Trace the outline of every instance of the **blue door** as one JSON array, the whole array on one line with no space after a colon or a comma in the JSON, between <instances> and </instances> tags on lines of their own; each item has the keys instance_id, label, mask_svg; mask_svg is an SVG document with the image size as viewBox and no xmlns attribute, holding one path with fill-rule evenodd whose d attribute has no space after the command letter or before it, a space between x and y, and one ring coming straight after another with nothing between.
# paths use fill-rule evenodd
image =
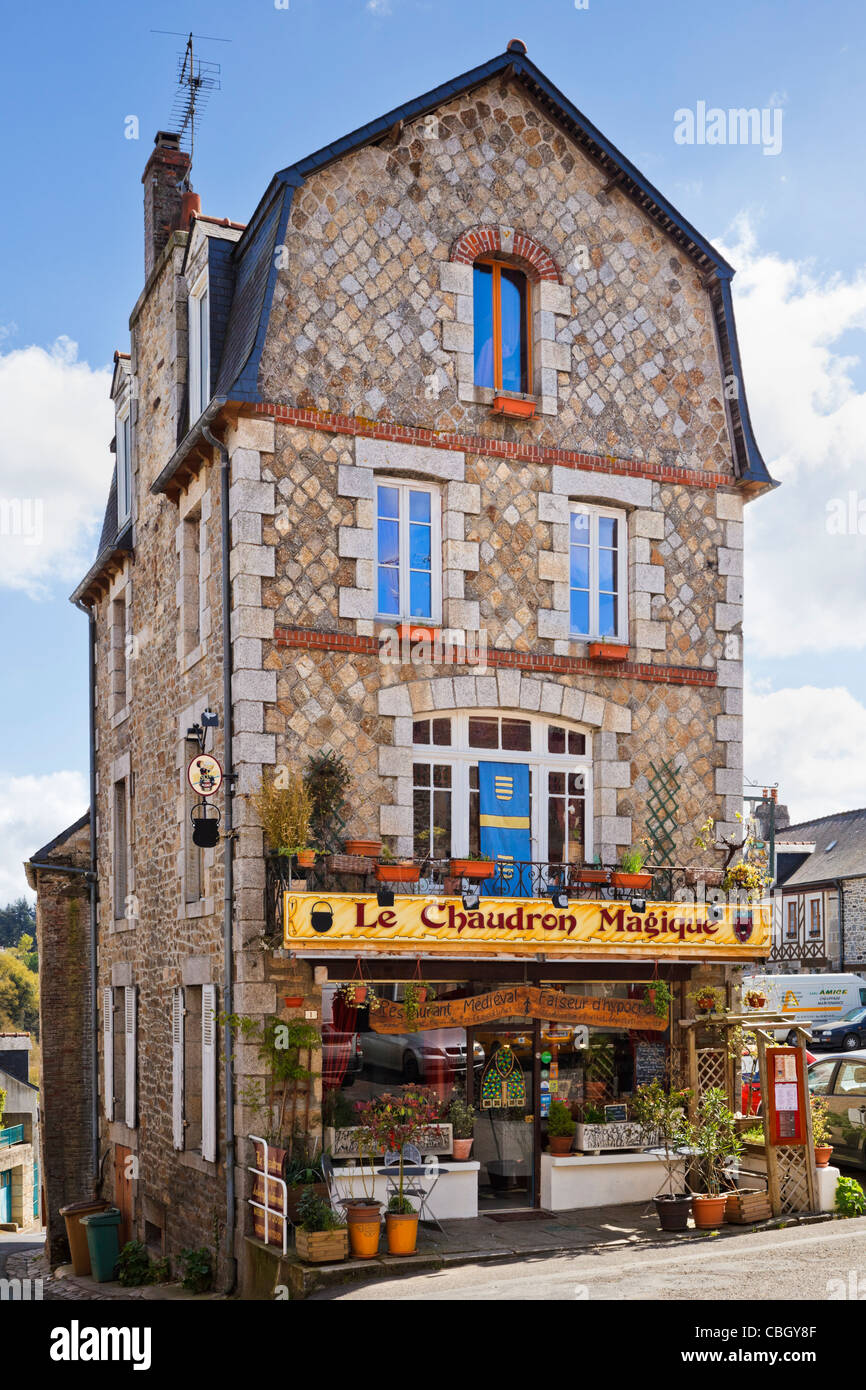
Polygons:
<instances>
[{"instance_id":1,"label":"blue door","mask_svg":"<svg viewBox=\"0 0 866 1390\"><path fill-rule=\"evenodd\" d=\"M11 1198L11 1171L0 1173L0 1223L11 1223L12 1219Z\"/></svg>"}]
</instances>

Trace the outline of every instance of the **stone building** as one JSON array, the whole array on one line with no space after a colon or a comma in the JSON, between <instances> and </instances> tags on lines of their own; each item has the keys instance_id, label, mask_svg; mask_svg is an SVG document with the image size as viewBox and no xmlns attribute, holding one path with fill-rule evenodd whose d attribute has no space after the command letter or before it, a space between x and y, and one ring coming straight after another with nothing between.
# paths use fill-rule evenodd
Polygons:
<instances>
[{"instance_id":1,"label":"stone building","mask_svg":"<svg viewBox=\"0 0 866 1390\"><path fill-rule=\"evenodd\" d=\"M777 873L773 894L773 946L767 969L788 973L821 971L852 972L866 979L866 810L860 809L785 826L776 836Z\"/></svg>"},{"instance_id":2,"label":"stone building","mask_svg":"<svg viewBox=\"0 0 866 1390\"><path fill-rule=\"evenodd\" d=\"M361 973L396 1000L420 967L447 995L490 981L521 980L633 1000L661 968L681 1011L694 972L723 982L726 963L763 954L763 934L699 915L655 945L634 915L630 938L546 949L547 912L496 949L443 936L437 955L371 928L355 940L281 936L281 897L251 797L270 768L302 768L323 749L345 757L353 779L340 839L383 840L393 854L426 864L418 881L459 913L465 880L431 863L485 852L489 772L507 762L521 796L517 878L496 874L502 896L549 900L558 866L610 865L649 834L656 860L688 864L695 831L711 813L727 834L742 803L742 505L773 486L752 434L741 375L727 263L512 43L505 53L276 174L246 225L201 215L182 184L189 166L175 136L160 132L145 171L145 286L131 313L129 351L115 354L115 471L97 558L73 597L88 612L93 646L99 1127L98 1171L133 1229L157 1252L212 1245L221 1286L231 1282L236 1259L250 1288L249 1163L256 1116L242 1103L245 1082L266 1072L254 1046L239 1044L229 1067L224 1013L315 1021L327 1034L303 1108L305 1129L321 1143L321 1098L351 1080L332 1040L335 983ZM301 917L316 900L381 909L359 859L320 862L307 881L285 880ZM203 748L222 763L220 843L203 849L191 837L196 800L186 770ZM607 1046L612 1096L635 1084L626 1033ZM404 622L425 640L395 654L392 640ZM408 1048L401 1066L425 1074L430 1050ZM465 1058L490 1054L491 1043L463 1038L454 1050ZM539 1099L533 1131L536 1175L544 1103Z\"/></svg>"},{"instance_id":3,"label":"stone building","mask_svg":"<svg viewBox=\"0 0 866 1390\"><path fill-rule=\"evenodd\" d=\"M0 1229L27 1229L40 1224L40 1171L39 1092L30 1080L30 1057L31 1039L28 1033L0 1033L0 1090L4 1104L0 1116Z\"/></svg>"}]
</instances>

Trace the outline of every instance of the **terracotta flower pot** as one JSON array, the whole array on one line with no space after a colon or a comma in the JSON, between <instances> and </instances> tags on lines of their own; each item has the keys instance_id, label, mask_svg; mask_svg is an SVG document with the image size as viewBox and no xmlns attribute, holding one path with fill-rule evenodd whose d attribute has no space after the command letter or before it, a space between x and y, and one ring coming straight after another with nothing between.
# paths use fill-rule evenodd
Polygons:
<instances>
[{"instance_id":1,"label":"terracotta flower pot","mask_svg":"<svg viewBox=\"0 0 866 1390\"><path fill-rule=\"evenodd\" d=\"M467 1139L453 1139L452 1144L453 1156L456 1161L466 1161L470 1158L472 1147L475 1139L471 1137Z\"/></svg>"},{"instance_id":2,"label":"terracotta flower pot","mask_svg":"<svg viewBox=\"0 0 866 1390\"><path fill-rule=\"evenodd\" d=\"M492 412L506 417L527 419L534 417L536 410L536 404L534 400L521 400L504 396L496 395L492 405Z\"/></svg>"},{"instance_id":3,"label":"terracotta flower pot","mask_svg":"<svg viewBox=\"0 0 866 1390\"><path fill-rule=\"evenodd\" d=\"M391 1255L411 1255L415 1253L419 1218L418 1213L407 1215L392 1213L386 1213L386 1226L388 1250Z\"/></svg>"},{"instance_id":4,"label":"terracotta flower pot","mask_svg":"<svg viewBox=\"0 0 866 1390\"><path fill-rule=\"evenodd\" d=\"M303 1003L303 996L296 996L284 996L284 1003L286 1007L293 1008L301 1007Z\"/></svg>"},{"instance_id":5,"label":"terracotta flower pot","mask_svg":"<svg viewBox=\"0 0 866 1390\"><path fill-rule=\"evenodd\" d=\"M604 884L608 882L608 871L601 869L582 869L577 872L575 876L576 882L580 884Z\"/></svg>"},{"instance_id":6,"label":"terracotta flower pot","mask_svg":"<svg viewBox=\"0 0 866 1390\"><path fill-rule=\"evenodd\" d=\"M316 857L315 851L310 849L300 850L297 856L297 863L299 867L310 868L314 866Z\"/></svg>"},{"instance_id":7,"label":"terracotta flower pot","mask_svg":"<svg viewBox=\"0 0 866 1390\"><path fill-rule=\"evenodd\" d=\"M692 1202L693 1214L696 1228L711 1229L726 1223L726 1213L727 1193L715 1196L706 1195L693 1195Z\"/></svg>"},{"instance_id":8,"label":"terracotta flower pot","mask_svg":"<svg viewBox=\"0 0 866 1390\"><path fill-rule=\"evenodd\" d=\"M833 1150L833 1146L821 1146L815 1145L815 1159L817 1167L824 1168L828 1166Z\"/></svg>"},{"instance_id":9,"label":"terracotta flower pot","mask_svg":"<svg viewBox=\"0 0 866 1390\"><path fill-rule=\"evenodd\" d=\"M351 1252L354 1258L361 1259L374 1258L378 1252L381 1227L380 1202L363 1199L344 1202L348 1227Z\"/></svg>"},{"instance_id":10,"label":"terracotta flower pot","mask_svg":"<svg viewBox=\"0 0 866 1390\"><path fill-rule=\"evenodd\" d=\"M646 889L652 885L652 875L647 873L628 873L620 871L613 871L611 875L611 881L614 886L630 889Z\"/></svg>"},{"instance_id":11,"label":"terracotta flower pot","mask_svg":"<svg viewBox=\"0 0 866 1390\"><path fill-rule=\"evenodd\" d=\"M376 864L374 870L377 880L381 882L417 882L420 876L420 867L411 862L403 863L384 863Z\"/></svg>"},{"instance_id":12,"label":"terracotta flower pot","mask_svg":"<svg viewBox=\"0 0 866 1390\"><path fill-rule=\"evenodd\" d=\"M491 861L481 861L469 859L451 859L450 864L450 872L453 877L466 878L476 880L485 879L493 876L496 870L495 864Z\"/></svg>"},{"instance_id":13,"label":"terracotta flower pot","mask_svg":"<svg viewBox=\"0 0 866 1390\"><path fill-rule=\"evenodd\" d=\"M344 849L346 854L372 858L376 858L382 853L382 841L363 839L349 839L344 842Z\"/></svg>"},{"instance_id":14,"label":"terracotta flower pot","mask_svg":"<svg viewBox=\"0 0 866 1390\"><path fill-rule=\"evenodd\" d=\"M397 632L401 641L405 639L416 642L426 641L430 643L434 642L439 629L432 625L415 622L402 622L397 624Z\"/></svg>"},{"instance_id":15,"label":"terracotta flower pot","mask_svg":"<svg viewBox=\"0 0 866 1390\"><path fill-rule=\"evenodd\" d=\"M548 1144L549 1152L553 1155L563 1156L570 1153L573 1140L573 1135L550 1135L548 1138Z\"/></svg>"}]
</instances>

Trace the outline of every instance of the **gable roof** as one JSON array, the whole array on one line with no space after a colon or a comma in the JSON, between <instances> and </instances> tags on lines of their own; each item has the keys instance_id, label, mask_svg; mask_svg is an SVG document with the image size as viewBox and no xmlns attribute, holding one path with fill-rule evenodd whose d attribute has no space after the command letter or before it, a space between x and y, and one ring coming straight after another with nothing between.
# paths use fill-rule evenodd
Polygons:
<instances>
[{"instance_id":1,"label":"gable roof","mask_svg":"<svg viewBox=\"0 0 866 1390\"><path fill-rule=\"evenodd\" d=\"M781 886L783 890L802 887L841 878L866 876L866 808L836 813L828 816L786 827L776 834L776 854L785 853L788 845L793 853L796 846L814 843L815 849Z\"/></svg>"},{"instance_id":2,"label":"gable roof","mask_svg":"<svg viewBox=\"0 0 866 1390\"><path fill-rule=\"evenodd\" d=\"M232 251L235 286L211 408L189 431L155 482L152 491L165 491L193 448L202 446L202 426L209 424L227 401L257 403L263 399L257 378L278 275L275 251L285 234L295 189L314 173L379 139L407 120L415 120L499 75L519 82L548 116L559 124L608 179L607 188L616 187L645 212L687 255L704 279L713 309L723 374L737 383L736 397L725 401L738 480L757 492L775 486L755 441L746 398L730 288L733 269L726 260L598 129L549 80L526 55L525 44L513 39L504 53L403 104L278 172Z\"/></svg>"}]
</instances>

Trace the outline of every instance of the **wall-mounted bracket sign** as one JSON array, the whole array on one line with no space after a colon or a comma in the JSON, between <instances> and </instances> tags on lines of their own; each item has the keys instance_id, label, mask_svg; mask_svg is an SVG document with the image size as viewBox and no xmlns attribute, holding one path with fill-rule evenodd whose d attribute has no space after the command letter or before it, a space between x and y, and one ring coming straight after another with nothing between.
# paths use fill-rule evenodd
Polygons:
<instances>
[{"instance_id":1,"label":"wall-mounted bracket sign","mask_svg":"<svg viewBox=\"0 0 866 1390\"><path fill-rule=\"evenodd\" d=\"M218 760L211 755L202 753L192 759L188 766L187 773L188 782L194 791L202 797L209 797L215 795L220 789L223 778L222 768Z\"/></svg>"},{"instance_id":2,"label":"wall-mounted bracket sign","mask_svg":"<svg viewBox=\"0 0 866 1390\"><path fill-rule=\"evenodd\" d=\"M283 896L284 946L294 951L322 947L325 931L328 947L357 952L453 954L462 950L475 955L534 955L656 959L660 957L733 960L766 955L770 945L770 910L757 905L752 910L746 939L736 908L725 906L718 921L712 919L703 903L647 903L645 913L633 913L627 903L612 901L576 901L555 909L549 899L486 898L476 911L465 909L460 898L400 894L392 907L381 907L373 895L329 894L325 901L310 893L287 893ZM327 926L322 926L325 910L331 915Z\"/></svg>"}]
</instances>

